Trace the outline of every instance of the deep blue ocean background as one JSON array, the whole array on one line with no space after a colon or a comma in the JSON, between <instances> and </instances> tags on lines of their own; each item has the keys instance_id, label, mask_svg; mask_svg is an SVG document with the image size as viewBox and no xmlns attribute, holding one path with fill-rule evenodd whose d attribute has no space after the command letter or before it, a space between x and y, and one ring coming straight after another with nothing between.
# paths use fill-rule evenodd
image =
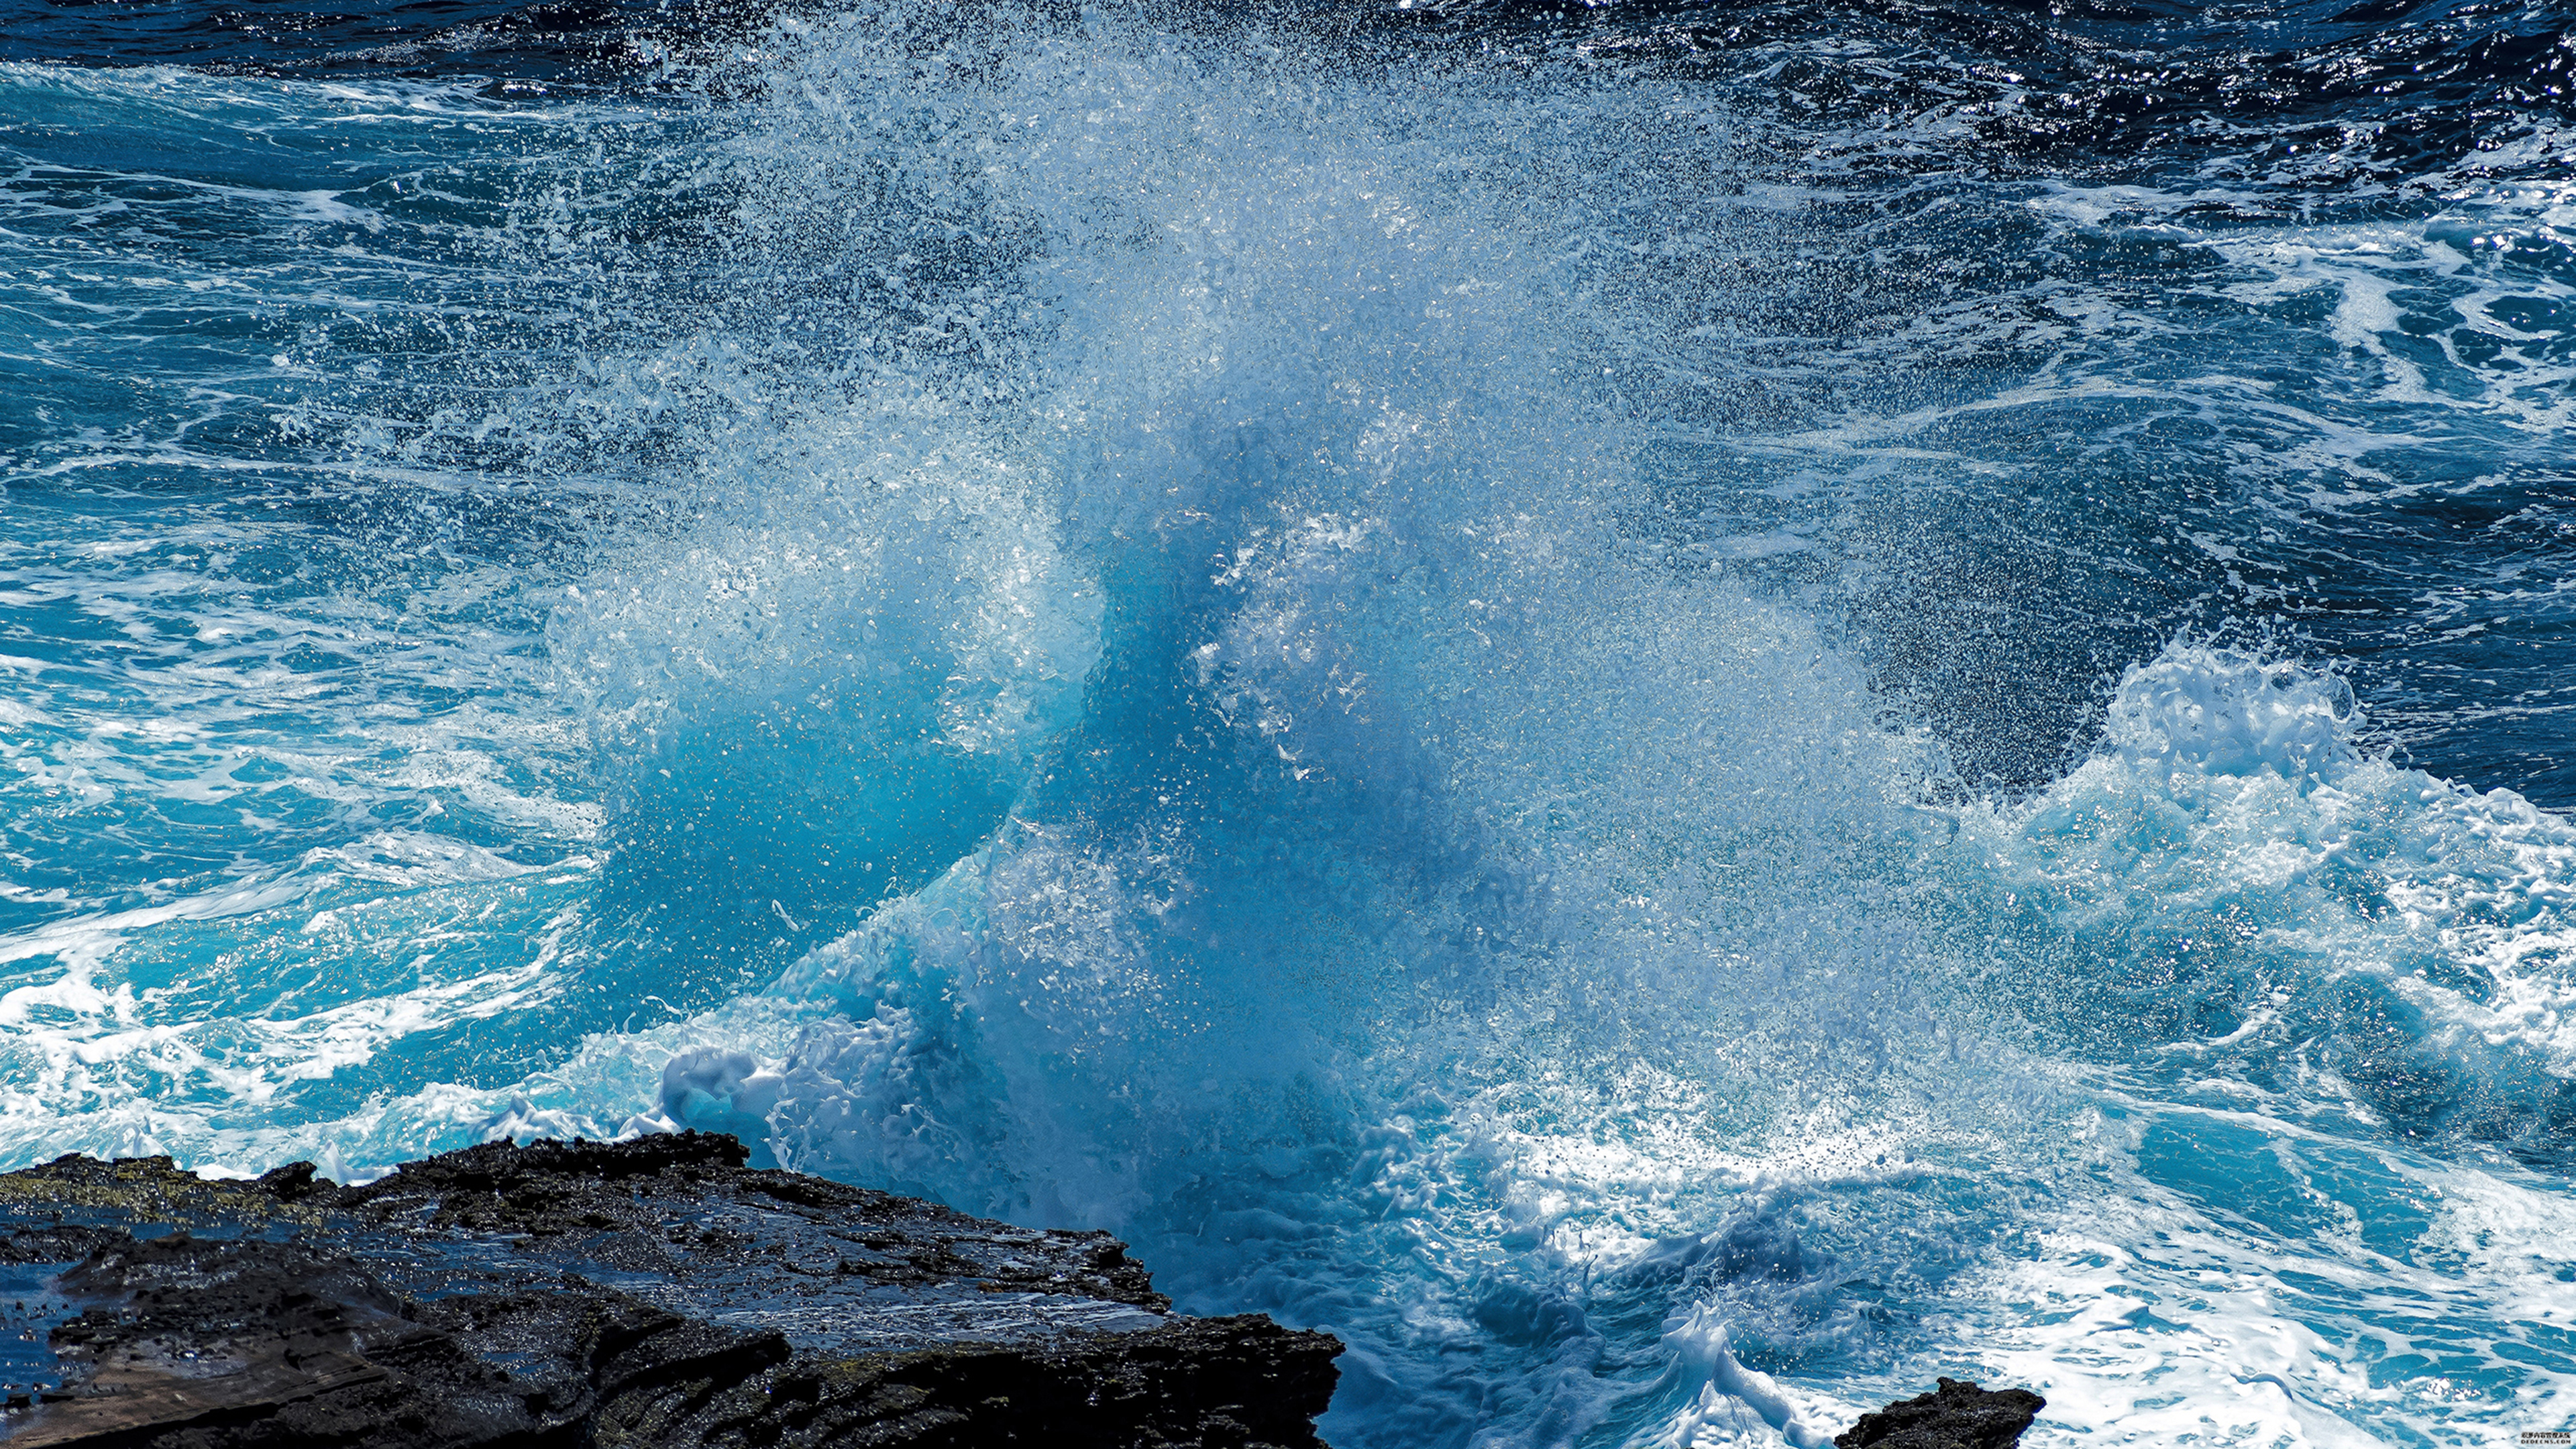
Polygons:
<instances>
[{"instance_id":1,"label":"deep blue ocean background","mask_svg":"<svg viewBox=\"0 0 2576 1449\"><path fill-rule=\"evenodd\" d=\"M2562 3L1813 3L997 7L0 0L0 1167L88 1150L241 1174L308 1157L343 1179L496 1136L728 1129L775 1162L1027 1222L1118 1231L1188 1310L1267 1312L1350 1343L1327 1434L1340 1447L1813 1445L1940 1372L2038 1387L2051 1401L2030 1445L2490 1445L2576 1410L2576 123L2576 15Z\"/></svg>"}]
</instances>

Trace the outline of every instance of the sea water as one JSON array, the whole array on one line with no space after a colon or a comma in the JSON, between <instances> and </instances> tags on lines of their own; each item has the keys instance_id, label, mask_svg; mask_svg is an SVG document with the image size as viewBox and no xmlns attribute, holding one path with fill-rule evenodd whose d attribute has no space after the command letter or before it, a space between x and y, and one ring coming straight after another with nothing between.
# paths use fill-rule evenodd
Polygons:
<instances>
[{"instance_id":1,"label":"sea water","mask_svg":"<svg viewBox=\"0 0 2576 1449\"><path fill-rule=\"evenodd\" d=\"M2044 1392L2032 1444L2473 1445L2576 1418L2576 510L2576 163L2569 13L2546 4L1350 6L1260 10L839 4L753 12L73 9L28 0L0 33L0 1162L158 1152L216 1174L310 1158L341 1179L493 1138L723 1129L775 1163L1029 1223L1117 1231L1188 1311L1261 1311L1347 1342L1327 1437L1369 1445L1807 1446L1943 1373Z\"/></svg>"}]
</instances>

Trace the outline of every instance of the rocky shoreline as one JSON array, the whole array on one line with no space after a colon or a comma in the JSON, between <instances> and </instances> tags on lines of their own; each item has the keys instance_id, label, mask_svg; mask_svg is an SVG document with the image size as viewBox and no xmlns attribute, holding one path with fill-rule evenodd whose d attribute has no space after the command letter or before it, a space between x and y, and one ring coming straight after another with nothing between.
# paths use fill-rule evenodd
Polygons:
<instances>
[{"instance_id":1,"label":"rocky shoreline","mask_svg":"<svg viewBox=\"0 0 2576 1449\"><path fill-rule=\"evenodd\" d=\"M1340 1341L1252 1315L1199 1319L1178 1314L1108 1234L1022 1229L919 1201L787 1172L753 1169L735 1138L690 1132L617 1142L493 1143L408 1164L375 1183L341 1187L298 1163L251 1181L204 1181L162 1157L106 1162L75 1156L0 1177L0 1442L8 1449L710 1449L1049 1445L1053 1449L1323 1449L1313 1423L1332 1398ZM1941 1380L1936 1391L1868 1415L1833 1441L1841 1449L2011 1449L2045 1402L2034 1394Z\"/></svg>"},{"instance_id":2,"label":"rocky shoreline","mask_svg":"<svg viewBox=\"0 0 2576 1449\"><path fill-rule=\"evenodd\" d=\"M105 1162L75 1157L0 1177L0 1305L8 1449L114 1445L177 1449L469 1446L1098 1446L1102 1449L1306 1449L1335 1383L1339 1341L1253 1316L1177 1316L1120 1243L1104 1234L1028 1230L794 1173L752 1169L734 1138L686 1132L617 1143L490 1144L410 1164L371 1185L340 1187L301 1163L250 1182L204 1182L163 1158Z\"/></svg>"}]
</instances>

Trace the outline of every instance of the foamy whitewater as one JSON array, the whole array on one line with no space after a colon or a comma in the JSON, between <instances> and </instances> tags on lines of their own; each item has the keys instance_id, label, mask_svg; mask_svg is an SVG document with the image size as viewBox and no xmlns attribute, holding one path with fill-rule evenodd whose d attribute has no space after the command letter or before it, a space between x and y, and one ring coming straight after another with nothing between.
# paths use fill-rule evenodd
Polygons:
<instances>
[{"instance_id":1,"label":"foamy whitewater","mask_svg":"<svg viewBox=\"0 0 2576 1449\"><path fill-rule=\"evenodd\" d=\"M2574 165L2552 96L2570 27L2552 14L1725 10L980 13L920 4L788 12L635 39L617 78L536 74L473 51L95 53L21 26L0 96L0 1163L154 1152L224 1175L309 1157L342 1179L495 1137L723 1129L774 1163L1030 1223L1117 1231L1187 1311L1263 1311L1350 1344L1325 1433L1337 1446L1812 1446L1942 1373L2043 1391L2031 1444L2482 1445L2576 1421L2576 598Z\"/></svg>"}]
</instances>

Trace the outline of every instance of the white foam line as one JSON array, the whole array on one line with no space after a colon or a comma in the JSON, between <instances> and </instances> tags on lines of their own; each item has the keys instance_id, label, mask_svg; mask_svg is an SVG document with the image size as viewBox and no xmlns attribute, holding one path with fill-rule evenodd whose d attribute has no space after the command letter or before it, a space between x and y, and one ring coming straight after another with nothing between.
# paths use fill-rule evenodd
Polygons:
<instances>
[{"instance_id":1,"label":"white foam line","mask_svg":"<svg viewBox=\"0 0 2576 1449\"><path fill-rule=\"evenodd\" d=\"M51 922L13 939L0 939L0 963L52 954L70 960L110 950L125 933L174 920L203 920L264 911L302 898L324 883L312 878L289 877L217 893L190 897L162 905ZM10 1020L8 1002L18 999L19 991L0 998L0 1020Z\"/></svg>"}]
</instances>

